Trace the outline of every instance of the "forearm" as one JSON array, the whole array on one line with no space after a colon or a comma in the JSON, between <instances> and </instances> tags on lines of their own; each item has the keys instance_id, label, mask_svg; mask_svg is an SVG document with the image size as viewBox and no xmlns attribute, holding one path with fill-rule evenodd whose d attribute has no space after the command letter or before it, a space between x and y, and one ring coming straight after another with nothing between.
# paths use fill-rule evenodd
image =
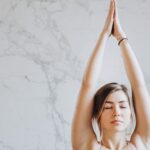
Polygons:
<instances>
[{"instance_id":1,"label":"forearm","mask_svg":"<svg viewBox=\"0 0 150 150\"><path fill-rule=\"evenodd\" d=\"M104 50L108 37L109 36L104 33L101 33L99 37L93 52L92 53L89 59L88 64L86 68L86 70L84 74L83 80L83 84L87 85L88 86L95 86L99 76L101 69L102 62L103 60Z\"/></svg>"},{"instance_id":2,"label":"forearm","mask_svg":"<svg viewBox=\"0 0 150 150\"><path fill-rule=\"evenodd\" d=\"M145 85L144 77L142 72L140 68L140 66L134 53L128 41L127 40L123 40L120 44L121 53L124 61L124 63L128 77L130 81L132 87L136 87L138 86Z\"/></svg>"}]
</instances>

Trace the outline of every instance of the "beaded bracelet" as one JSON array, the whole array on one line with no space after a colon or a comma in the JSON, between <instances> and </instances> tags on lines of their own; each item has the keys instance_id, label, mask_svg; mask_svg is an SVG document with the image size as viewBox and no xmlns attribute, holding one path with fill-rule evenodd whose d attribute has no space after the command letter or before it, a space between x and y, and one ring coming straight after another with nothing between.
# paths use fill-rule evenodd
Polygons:
<instances>
[{"instance_id":1,"label":"beaded bracelet","mask_svg":"<svg viewBox=\"0 0 150 150\"><path fill-rule=\"evenodd\" d=\"M126 38L122 38L118 43L119 46L121 42L126 39L127 40L129 39L125 37Z\"/></svg>"}]
</instances>

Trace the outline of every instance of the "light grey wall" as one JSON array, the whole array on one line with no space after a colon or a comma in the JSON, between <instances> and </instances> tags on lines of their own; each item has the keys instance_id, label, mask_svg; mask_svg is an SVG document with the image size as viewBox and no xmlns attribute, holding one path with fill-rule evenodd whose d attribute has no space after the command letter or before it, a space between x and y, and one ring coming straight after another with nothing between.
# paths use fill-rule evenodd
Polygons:
<instances>
[{"instance_id":1,"label":"light grey wall","mask_svg":"<svg viewBox=\"0 0 150 150\"><path fill-rule=\"evenodd\" d=\"M82 77L86 64L104 24L108 8L109 0L21 0L0 0L0 150L71 150L70 133L71 122ZM148 87L150 90L150 71L149 67L150 59L150 44L149 40L150 32L150 1L146 0L134 0L130 1L123 0L118 2L121 22L124 29L128 37L130 43L138 59L144 74L145 79ZM110 81L116 81L129 85L124 69L120 51L116 41L111 37L107 43L102 71L100 77L99 86Z\"/></svg>"}]
</instances>

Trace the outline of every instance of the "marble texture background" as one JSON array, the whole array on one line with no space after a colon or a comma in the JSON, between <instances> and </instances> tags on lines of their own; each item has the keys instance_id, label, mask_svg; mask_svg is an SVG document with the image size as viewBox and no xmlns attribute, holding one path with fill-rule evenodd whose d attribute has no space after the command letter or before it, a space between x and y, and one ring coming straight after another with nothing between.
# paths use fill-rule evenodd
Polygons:
<instances>
[{"instance_id":1,"label":"marble texture background","mask_svg":"<svg viewBox=\"0 0 150 150\"><path fill-rule=\"evenodd\" d=\"M71 150L71 142L70 135L71 123L78 94L86 64L104 24L109 4L109 0L0 0L0 150ZM150 44L149 40L150 30L150 0L131 0L133 1L120 0L118 6L122 25L128 37L130 43L139 61L149 90L150 90L150 71L149 67L150 59ZM107 44L105 54L101 76L100 74L99 86L105 83L112 81L120 82L129 85L125 72L119 48L115 39L110 38Z\"/></svg>"}]
</instances>

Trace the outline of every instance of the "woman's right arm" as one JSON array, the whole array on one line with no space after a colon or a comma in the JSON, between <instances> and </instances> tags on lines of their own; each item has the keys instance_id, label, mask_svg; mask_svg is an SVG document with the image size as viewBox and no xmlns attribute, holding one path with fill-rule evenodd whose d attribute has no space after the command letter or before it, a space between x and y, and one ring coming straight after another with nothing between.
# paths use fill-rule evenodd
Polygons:
<instances>
[{"instance_id":1,"label":"woman's right arm","mask_svg":"<svg viewBox=\"0 0 150 150\"><path fill-rule=\"evenodd\" d=\"M90 140L90 145L92 140L94 141L95 140L96 142L96 138L94 132L92 128L92 123L91 123L93 107L93 98L96 91L96 87L100 72L101 72L101 67L104 53L104 49L107 41L111 33L112 29L113 22L114 6L113 1L111 0L110 8L109 11L104 28L102 32L99 37L93 52L88 62L88 64L85 72L83 78L79 95L78 99L72 124L72 129L71 133L72 141L72 146L74 150L87 149L91 149L89 143L88 143Z\"/></svg>"},{"instance_id":2,"label":"woman's right arm","mask_svg":"<svg viewBox=\"0 0 150 150\"><path fill-rule=\"evenodd\" d=\"M79 144L80 146L83 145L88 139L86 138L94 138L95 135L94 134L92 130L92 124L91 124L93 105L93 98L96 91L96 86L101 69L101 66L104 52L104 48L108 37L104 34L101 34L94 50L90 58L82 81L81 88L79 94L74 116L72 124L72 143L74 150L80 149L78 148Z\"/></svg>"}]
</instances>

